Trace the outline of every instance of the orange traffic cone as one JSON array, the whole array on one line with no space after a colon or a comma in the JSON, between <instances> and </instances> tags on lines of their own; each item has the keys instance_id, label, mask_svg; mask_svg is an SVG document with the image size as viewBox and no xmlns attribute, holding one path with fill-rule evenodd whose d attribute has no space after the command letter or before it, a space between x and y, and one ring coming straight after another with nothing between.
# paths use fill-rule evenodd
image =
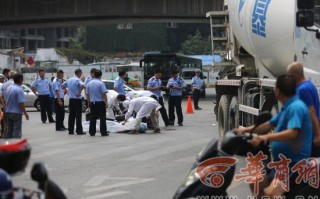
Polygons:
<instances>
[{"instance_id":1,"label":"orange traffic cone","mask_svg":"<svg viewBox=\"0 0 320 199\"><path fill-rule=\"evenodd\" d=\"M188 114L192 114L193 113L193 109L192 102L190 95L188 97L187 108L186 113Z\"/></svg>"}]
</instances>

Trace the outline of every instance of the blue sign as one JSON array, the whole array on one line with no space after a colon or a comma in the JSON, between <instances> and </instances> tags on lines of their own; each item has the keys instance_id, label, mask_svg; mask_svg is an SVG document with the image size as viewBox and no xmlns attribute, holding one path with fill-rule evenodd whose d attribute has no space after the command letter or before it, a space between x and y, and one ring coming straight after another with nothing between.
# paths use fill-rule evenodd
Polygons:
<instances>
[{"instance_id":1,"label":"blue sign","mask_svg":"<svg viewBox=\"0 0 320 199\"><path fill-rule=\"evenodd\" d=\"M252 31L253 33L263 37L266 37L266 16L269 4L270 4L271 0L256 0L254 8L252 15Z\"/></svg>"}]
</instances>

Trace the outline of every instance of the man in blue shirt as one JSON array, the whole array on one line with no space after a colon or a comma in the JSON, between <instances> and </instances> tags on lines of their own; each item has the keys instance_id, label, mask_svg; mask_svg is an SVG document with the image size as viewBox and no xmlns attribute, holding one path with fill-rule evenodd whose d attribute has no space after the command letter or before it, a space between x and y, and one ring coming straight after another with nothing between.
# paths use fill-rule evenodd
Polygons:
<instances>
[{"instance_id":1,"label":"man in blue shirt","mask_svg":"<svg viewBox=\"0 0 320 199\"><path fill-rule=\"evenodd\" d=\"M6 102L6 114L7 120L8 130L6 138L21 138L22 136L22 114L24 114L27 120L29 120L29 116L27 112L26 111L24 103L25 101L24 92L21 86L23 82L23 75L19 73L18 73L13 76L14 84L9 87L8 88L6 92L5 98Z\"/></svg>"},{"instance_id":2,"label":"man in blue shirt","mask_svg":"<svg viewBox=\"0 0 320 199\"><path fill-rule=\"evenodd\" d=\"M92 68L90 71L90 75L86 78L84 82L85 84L85 88L86 88L89 82L94 78L94 73L97 69L96 68ZM88 98L86 89L85 90L86 98ZM89 101L86 103L88 103L87 106L89 106Z\"/></svg>"},{"instance_id":3,"label":"man in blue shirt","mask_svg":"<svg viewBox=\"0 0 320 199\"><path fill-rule=\"evenodd\" d=\"M161 79L161 71L156 71L154 74L154 76L148 80L147 89L149 90L157 96L159 104L162 106L159 111L160 111L162 118L165 124L165 126L167 126L169 125L169 121L168 117L164 104L163 98L161 92L161 91L163 88L162 83L160 77Z\"/></svg>"},{"instance_id":4,"label":"man in blue shirt","mask_svg":"<svg viewBox=\"0 0 320 199\"><path fill-rule=\"evenodd\" d=\"M290 76L296 81L297 85L297 94L302 101L306 104L309 110L312 122L313 127L313 131L314 137L313 141L312 156L315 157L319 157L320 155L320 132L319 121L320 117L319 104L319 95L317 89L314 84L310 81L305 79L303 66L302 64L297 62L293 62L288 66L287 71L289 76Z\"/></svg>"},{"instance_id":5,"label":"man in blue shirt","mask_svg":"<svg viewBox=\"0 0 320 199\"><path fill-rule=\"evenodd\" d=\"M56 131L63 131L67 130L64 125L65 110L64 105L64 91L62 87L62 85L64 73L61 69L57 72L57 76L53 81L53 89L55 96L56 123Z\"/></svg>"},{"instance_id":6,"label":"man in blue shirt","mask_svg":"<svg viewBox=\"0 0 320 199\"><path fill-rule=\"evenodd\" d=\"M197 69L195 71L195 76L192 78L191 83L193 93L193 97L195 110L201 110L201 109L198 105L202 83L200 76L201 70Z\"/></svg>"},{"instance_id":7,"label":"man in blue shirt","mask_svg":"<svg viewBox=\"0 0 320 199\"><path fill-rule=\"evenodd\" d=\"M82 70L80 69L76 69L75 72L75 76L71 78L70 78L65 82L62 85L63 87L68 88L69 102L69 109L68 128L69 134L74 134L74 129L75 119L76 121L76 131L77 135L81 135L86 134L83 132L82 121L82 97L81 93L84 87L84 83L82 82L80 78L82 74Z\"/></svg>"},{"instance_id":8,"label":"man in blue shirt","mask_svg":"<svg viewBox=\"0 0 320 199\"><path fill-rule=\"evenodd\" d=\"M173 70L171 73L171 77L172 76L168 81L167 85L167 89L170 89L169 96L168 106L169 112L169 123L170 125L174 125L175 120L175 116L174 113L176 107L176 111L178 119L178 124L179 126L183 126L183 117L181 104L182 100L182 91L186 85L183 79L180 77L178 75L179 72L177 70Z\"/></svg>"},{"instance_id":9,"label":"man in blue shirt","mask_svg":"<svg viewBox=\"0 0 320 199\"><path fill-rule=\"evenodd\" d=\"M114 86L114 90L118 92L120 94L125 95L126 93L124 89L124 79L126 76L126 71L119 71L119 76L115 79Z\"/></svg>"},{"instance_id":10,"label":"man in blue shirt","mask_svg":"<svg viewBox=\"0 0 320 199\"><path fill-rule=\"evenodd\" d=\"M91 136L95 136L96 132L96 120L100 118L100 130L101 136L108 136L109 132L107 131L106 118L106 108L108 107L107 90L105 84L100 80L102 75L102 73L99 69L94 72L94 79L90 81L90 82L87 86L87 90L88 96L87 100L89 101L90 115L89 133Z\"/></svg>"},{"instance_id":11,"label":"man in blue shirt","mask_svg":"<svg viewBox=\"0 0 320 199\"><path fill-rule=\"evenodd\" d=\"M262 124L254 131L264 133L270 132L271 129L274 129L274 133L270 133L253 137L251 142L254 146L258 146L262 141L271 141L271 152L275 161L280 161L279 154L283 155L292 162L289 165L290 168L301 160L309 158L311 155L311 149L313 138L312 125L310 115L308 109L303 101L300 100L296 95L296 82L291 77L283 75L278 78L276 83L275 96L278 101L283 104L281 111L269 121ZM279 187L271 186L275 182L271 182L264 176L264 182L261 182L259 195L267 195L272 198L276 193L282 195L285 190L279 190ZM250 132L253 128L252 126L240 129L236 129L237 134L238 133ZM290 183L294 184L294 179L290 179ZM270 172L271 177L274 177L274 172ZM267 184L271 184L266 190L265 189Z\"/></svg>"},{"instance_id":12,"label":"man in blue shirt","mask_svg":"<svg viewBox=\"0 0 320 199\"><path fill-rule=\"evenodd\" d=\"M39 77L39 78L34 81L31 88L34 94L37 96L40 103L41 111L41 119L43 123L46 123L47 117L48 116L49 123L51 123L55 122L52 116L51 104L50 97L50 90L52 90L49 80L45 77L45 71L42 69L40 69L38 73Z\"/></svg>"},{"instance_id":13,"label":"man in blue shirt","mask_svg":"<svg viewBox=\"0 0 320 199\"><path fill-rule=\"evenodd\" d=\"M90 75L86 78L85 83L86 87L87 85L94 77L94 72L98 69L92 68L90 71Z\"/></svg>"}]
</instances>

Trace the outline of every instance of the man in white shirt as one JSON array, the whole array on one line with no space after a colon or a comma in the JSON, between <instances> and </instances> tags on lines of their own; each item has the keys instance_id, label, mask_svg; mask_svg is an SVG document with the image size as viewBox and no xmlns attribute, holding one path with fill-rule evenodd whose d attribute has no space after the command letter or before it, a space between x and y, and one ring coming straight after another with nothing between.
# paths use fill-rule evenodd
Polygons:
<instances>
[{"instance_id":1,"label":"man in white shirt","mask_svg":"<svg viewBox=\"0 0 320 199\"><path fill-rule=\"evenodd\" d=\"M125 115L125 119L123 123L122 122L123 126L132 115L134 111L135 113L136 111L136 122L133 130L128 133L130 134L137 134L141 123L142 118L150 116L151 121L154 127L154 132L156 133L160 133L159 122L158 120L156 110L158 113L158 111L161 107L161 105L154 99L150 97L139 97L134 99L129 102L128 101L124 101L123 106L128 109L127 113Z\"/></svg>"}]
</instances>

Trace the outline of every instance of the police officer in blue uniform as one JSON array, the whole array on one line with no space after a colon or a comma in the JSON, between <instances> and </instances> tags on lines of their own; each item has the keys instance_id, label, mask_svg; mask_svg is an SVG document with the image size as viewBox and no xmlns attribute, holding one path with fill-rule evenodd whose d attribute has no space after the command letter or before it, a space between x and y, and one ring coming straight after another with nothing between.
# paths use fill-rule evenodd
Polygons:
<instances>
[{"instance_id":1,"label":"police officer in blue uniform","mask_svg":"<svg viewBox=\"0 0 320 199\"><path fill-rule=\"evenodd\" d=\"M87 77L85 81L85 85L87 86L87 85L94 77L94 73L97 69L96 68L92 68L90 71L90 75Z\"/></svg>"},{"instance_id":2,"label":"police officer in blue uniform","mask_svg":"<svg viewBox=\"0 0 320 199\"><path fill-rule=\"evenodd\" d=\"M114 90L118 92L119 94L126 95L126 93L124 89L124 82L125 78L127 75L126 71L119 71L119 74L118 72L119 76L115 79L114 86Z\"/></svg>"},{"instance_id":3,"label":"police officer in blue uniform","mask_svg":"<svg viewBox=\"0 0 320 199\"><path fill-rule=\"evenodd\" d=\"M165 124L165 126L167 126L169 125L169 121L168 117L164 104L163 98L161 94L161 90L163 89L162 83L160 77L161 79L161 71L156 71L154 74L154 76L148 80L147 89L149 90L157 96L157 99L159 103L162 107L161 106L160 112L163 120Z\"/></svg>"},{"instance_id":4,"label":"police officer in blue uniform","mask_svg":"<svg viewBox=\"0 0 320 199\"><path fill-rule=\"evenodd\" d=\"M106 118L106 109L108 106L107 92L108 92L104 83L100 80L102 75L102 73L99 69L94 72L94 79L91 80L88 84L86 89L88 94L88 98L91 117L90 116L89 133L91 136L95 136L96 132L96 120L100 118L100 128L101 136L108 136L109 132L107 131Z\"/></svg>"},{"instance_id":5,"label":"police officer in blue uniform","mask_svg":"<svg viewBox=\"0 0 320 199\"><path fill-rule=\"evenodd\" d=\"M21 138L22 136L22 114L24 114L27 120L29 120L29 116L25 108L24 104L26 100L25 99L24 92L21 86L23 82L23 75L19 73L18 73L13 76L14 84L9 87L8 88L5 96L6 106L6 120L8 127L8 132L6 136L7 139L12 138Z\"/></svg>"},{"instance_id":6,"label":"police officer in blue uniform","mask_svg":"<svg viewBox=\"0 0 320 199\"><path fill-rule=\"evenodd\" d=\"M96 68L92 68L90 71L90 75L86 78L84 84L85 82L85 87L86 88L88 84L94 77L94 73L97 69ZM87 100L88 96L86 89L85 90L86 98ZM87 101L87 105L89 108L89 103L91 102Z\"/></svg>"},{"instance_id":7,"label":"police officer in blue uniform","mask_svg":"<svg viewBox=\"0 0 320 199\"><path fill-rule=\"evenodd\" d=\"M69 134L74 134L74 125L76 119L76 131L77 135L81 135L86 134L83 132L82 121L82 97L81 93L84 87L84 83L82 82L80 78L82 75L82 70L80 69L76 69L75 72L75 76L71 78L70 78L65 82L62 85L63 87L68 88L69 102L69 109L68 128Z\"/></svg>"},{"instance_id":8,"label":"police officer in blue uniform","mask_svg":"<svg viewBox=\"0 0 320 199\"><path fill-rule=\"evenodd\" d=\"M64 100L64 91L62 87L62 84L64 72L61 70L60 69L57 73L57 77L53 80L53 89L55 96L55 103L56 121L56 131L64 131L68 129L66 127L65 129L64 123L63 125L65 115Z\"/></svg>"},{"instance_id":9,"label":"police officer in blue uniform","mask_svg":"<svg viewBox=\"0 0 320 199\"><path fill-rule=\"evenodd\" d=\"M186 86L185 82L184 82L183 78L179 77L178 74L179 73L178 70L174 70L171 72L171 76L172 76L169 80L167 84L167 89L170 89L169 96L168 106L169 112L169 119L170 125L174 125L175 118L174 111L176 108L176 111L178 119L178 124L179 126L183 126L183 117L181 104L182 100L182 91Z\"/></svg>"},{"instance_id":10,"label":"police officer in blue uniform","mask_svg":"<svg viewBox=\"0 0 320 199\"><path fill-rule=\"evenodd\" d=\"M192 85L193 97L195 110L201 110L201 109L198 105L202 83L200 76L201 70L197 69L195 71L195 75L192 79L191 84Z\"/></svg>"},{"instance_id":11,"label":"police officer in blue uniform","mask_svg":"<svg viewBox=\"0 0 320 199\"><path fill-rule=\"evenodd\" d=\"M40 103L41 111L41 119L43 123L46 123L47 117L50 123L51 123L55 122L52 116L51 102L50 98L50 94L51 86L49 81L45 76L45 71L42 69L40 69L38 73L39 74L39 78L34 81L31 88L34 94L37 96Z\"/></svg>"}]
</instances>

